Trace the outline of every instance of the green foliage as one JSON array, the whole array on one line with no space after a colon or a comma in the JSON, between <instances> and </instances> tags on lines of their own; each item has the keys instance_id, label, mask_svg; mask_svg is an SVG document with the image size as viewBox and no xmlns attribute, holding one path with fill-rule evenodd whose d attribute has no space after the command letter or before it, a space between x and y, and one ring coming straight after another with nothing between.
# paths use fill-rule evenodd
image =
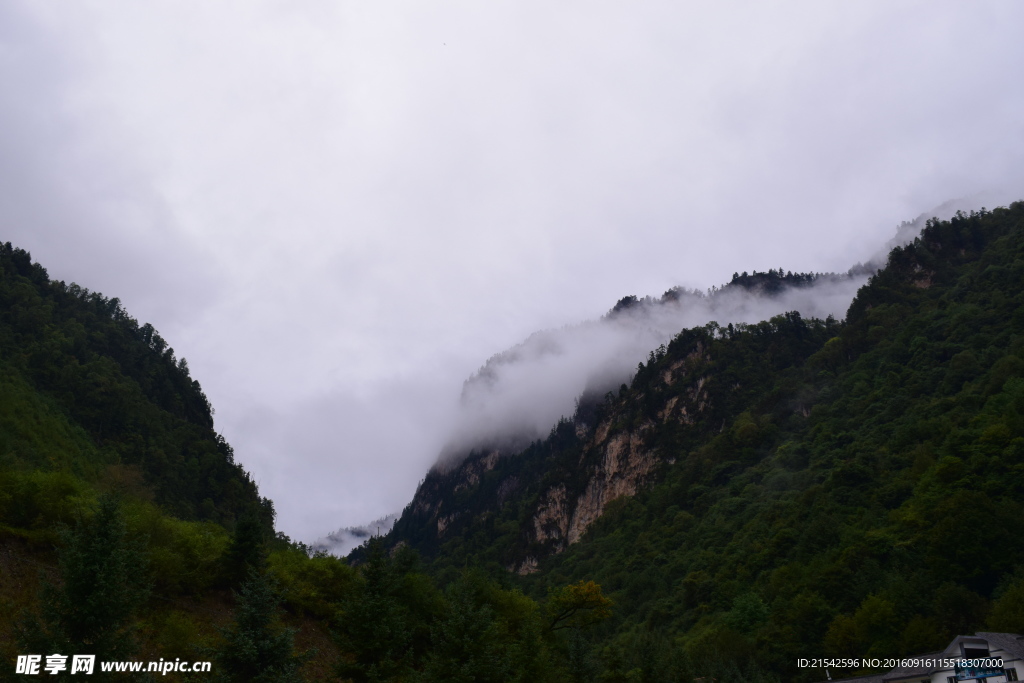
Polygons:
<instances>
[{"instance_id":1,"label":"green foliage","mask_svg":"<svg viewBox=\"0 0 1024 683\"><path fill-rule=\"evenodd\" d=\"M280 581L282 588L282 599L290 609L323 619L333 618L337 606L343 603L356 589L358 578L356 571L340 559L323 553L316 554L311 557L297 548L288 548L271 553L268 563L269 572Z\"/></svg>"},{"instance_id":2,"label":"green foliage","mask_svg":"<svg viewBox=\"0 0 1024 683\"><path fill-rule=\"evenodd\" d=\"M262 573L265 568L268 549L264 525L255 509L244 511L237 521L229 544L224 553L222 561L224 579L229 586L239 586L254 571Z\"/></svg>"},{"instance_id":3,"label":"green foliage","mask_svg":"<svg viewBox=\"0 0 1024 683\"><path fill-rule=\"evenodd\" d=\"M80 479L66 471L24 470L20 471L0 471L0 519L11 527L24 530L53 530L59 524L71 522L81 516L95 502L95 495L92 489Z\"/></svg>"},{"instance_id":4,"label":"green foliage","mask_svg":"<svg viewBox=\"0 0 1024 683\"><path fill-rule=\"evenodd\" d=\"M431 650L425 667L426 681L464 680L544 681L556 673L548 648L554 641L544 641L544 621L540 607L519 591L503 589L481 572L469 570L462 573L445 591L445 608L432 627Z\"/></svg>"},{"instance_id":5,"label":"green foliage","mask_svg":"<svg viewBox=\"0 0 1024 683\"><path fill-rule=\"evenodd\" d=\"M566 667L569 678L574 683L587 683L596 680L601 668L599 663L593 652L593 647L580 628L574 628L569 632L566 651Z\"/></svg>"},{"instance_id":6,"label":"green foliage","mask_svg":"<svg viewBox=\"0 0 1024 683\"><path fill-rule=\"evenodd\" d=\"M192 660L201 647L200 642L197 638L200 628L195 617L181 610L173 610L157 617L152 625L158 634L156 641L157 650L162 658L168 661L178 658L188 661Z\"/></svg>"},{"instance_id":7,"label":"green foliage","mask_svg":"<svg viewBox=\"0 0 1024 683\"><path fill-rule=\"evenodd\" d=\"M568 628L580 630L611 617L612 601L603 595L600 585L592 581L582 581L550 591L546 605L549 617L548 629L553 630Z\"/></svg>"},{"instance_id":8,"label":"green foliage","mask_svg":"<svg viewBox=\"0 0 1024 683\"><path fill-rule=\"evenodd\" d=\"M262 539L273 533L273 505L259 497L254 482L234 460L230 446L212 430L212 410L198 383L151 325L140 325L114 300L50 278L23 250L2 243L0 257L0 550L18 565L53 566L52 545L58 545L57 567L44 581L38 613L23 620L19 636L39 652L87 652L116 659L129 648L135 631L150 644L168 642L180 650L190 637L194 645L210 624L186 616L197 602L211 599L211 588L225 579L237 586L248 566L262 565ZM14 579L0 582L2 604L25 604L31 588ZM328 599L316 593L306 599L311 610L329 615ZM175 619L149 618L166 610L168 602L187 609L172 610ZM8 624L0 624L0 641L14 634ZM112 495L122 502L115 516L108 500ZM143 585L153 585L151 600Z\"/></svg>"},{"instance_id":9,"label":"green foliage","mask_svg":"<svg viewBox=\"0 0 1024 683\"><path fill-rule=\"evenodd\" d=\"M220 575L221 560L230 540L224 528L212 522L188 521L175 519L164 514L154 504L141 501L125 505L128 525L132 535L148 539L148 548L150 576L157 591L163 595L200 595L215 585Z\"/></svg>"},{"instance_id":10,"label":"green foliage","mask_svg":"<svg viewBox=\"0 0 1024 683\"><path fill-rule=\"evenodd\" d=\"M148 589L145 578L145 556L141 540L131 537L115 500L109 496L100 499L98 510L90 519L80 519L73 529L64 529L61 534L62 545L59 554L60 584L48 582L43 585L40 616L27 616L18 629L20 644L26 652L95 654L98 660L118 660L127 658L135 648L133 617L140 606L146 602Z\"/></svg>"},{"instance_id":11,"label":"green foliage","mask_svg":"<svg viewBox=\"0 0 1024 683\"><path fill-rule=\"evenodd\" d=\"M838 615L829 627L824 639L826 651L840 657L883 657L888 653L897 651L901 620L892 602L876 595L871 595L866 598L852 616Z\"/></svg>"},{"instance_id":12,"label":"green foliage","mask_svg":"<svg viewBox=\"0 0 1024 683\"><path fill-rule=\"evenodd\" d=\"M77 286L49 280L44 268L32 262L28 252L0 243L0 472L21 469L63 470L92 483L101 480L108 466L129 465L138 467L156 499L167 510L180 518L201 518L230 523L241 510L260 503L254 482L234 461L230 446L213 431L212 410L198 383L189 376L187 366L149 324L139 325L118 302Z\"/></svg>"},{"instance_id":13,"label":"green foliage","mask_svg":"<svg viewBox=\"0 0 1024 683\"><path fill-rule=\"evenodd\" d=\"M418 571L416 556L404 548L391 557L377 538L370 543L366 562L359 566L357 587L341 602L337 633L342 656L337 669L343 681L421 681L425 683L463 681L562 681L567 674L568 639L550 632L548 613L558 612L561 602L544 608L518 590L503 587L484 573L476 570L462 571L441 592L430 578ZM572 604L578 609L599 609L607 603L600 595L600 586L588 586L585 606L577 599ZM556 590L555 595L576 593ZM577 652L577 670L581 657Z\"/></svg>"},{"instance_id":14,"label":"green foliage","mask_svg":"<svg viewBox=\"0 0 1024 683\"><path fill-rule=\"evenodd\" d=\"M421 680L433 682L470 683L497 683L519 679L514 673L513 653L507 648L493 609L479 598L471 582L461 579L451 584L445 594L445 608L431 629L431 648Z\"/></svg>"},{"instance_id":15,"label":"green foliage","mask_svg":"<svg viewBox=\"0 0 1024 683\"><path fill-rule=\"evenodd\" d=\"M824 672L794 669L796 658L826 654L889 657L941 649L953 635L981 629L1024 631L1023 551L1008 541L1024 532L1024 204L930 224L919 240L894 252L852 304L846 322L807 320L792 312L755 325L709 325L683 331L639 366L631 384L602 397L582 396L576 415L513 458L473 452L463 468L429 473L418 494L431 505L409 508L392 531L390 549L377 539L355 556L356 567L272 535L273 511L212 429L212 412L198 385L151 326L136 324L115 301L48 279L44 270L10 245L0 246L0 541L42 548L41 541L61 539L60 582L48 582L40 616L22 622L22 642L39 651L71 647L72 638L127 653L143 591L124 592L151 579L163 604L145 624L160 647L183 653L206 625L191 601L216 600L216 583L240 585L234 621L217 656L221 675L230 680L296 680L301 662L284 621L330 620L337 635L339 675L349 681L568 680L639 681L810 681ZM569 502L584 494L604 454L591 446L599 433L637 436L658 461L636 496L610 501L579 542L569 545L552 525L541 541L533 533L540 498L559 485ZM814 280L773 271L736 276L730 285L765 292ZM118 511L100 492L117 491L125 501ZM55 534L61 523L79 519L76 530ZM643 303L627 296L614 313ZM509 574L515 567L539 570L523 578ZM73 607L93 600L97 609L87 613Z\"/></svg>"},{"instance_id":16,"label":"green foliage","mask_svg":"<svg viewBox=\"0 0 1024 683\"><path fill-rule=\"evenodd\" d=\"M708 652L739 667L732 675L717 665L701 668L722 680L754 671L796 681L823 679L823 671L796 671L795 659L827 653L890 657L943 648L953 636L986 627L1020 632L1020 585L1008 579L1024 559L1024 551L1006 541L1024 532L1024 203L930 224L918 240L898 250L858 294L845 322L805 320L792 313L755 325L707 326L683 332L638 368L631 386L581 408L574 419L558 424L548 438L483 470L484 454L471 454L463 468L479 477L470 487L459 468L430 473L417 495L422 505L408 509L391 536L421 549L435 572L475 562L497 575L530 557L542 560L524 584L532 596L583 580L598 581L616 605L615 616L593 632L607 680L671 680L671 674L646 668L636 649L654 648L666 662L680 645L688 654L690 671ZM639 434L662 463L649 487L628 500L611 503L579 542L568 546L552 532L544 545L528 542L542 493L563 484L569 502L588 490L588 440L598 424L613 432ZM665 418L671 400L689 406L688 420ZM442 536L426 515L437 508L449 517ZM778 280L754 275L736 277L738 287ZM665 373L672 369L692 381L665 382ZM644 640L651 631L666 635L669 645Z\"/></svg>"},{"instance_id":17,"label":"green foliage","mask_svg":"<svg viewBox=\"0 0 1024 683\"><path fill-rule=\"evenodd\" d=\"M412 571L414 559L406 553L400 553L397 560L386 554L381 544L375 540L370 544L368 561L360 568L358 588L343 602L339 623L340 646L344 654L339 664L339 675L356 683L406 680L426 654L430 640L430 621L440 606L435 587Z\"/></svg>"},{"instance_id":18,"label":"green foliage","mask_svg":"<svg viewBox=\"0 0 1024 683\"><path fill-rule=\"evenodd\" d=\"M989 615L987 625L989 631L1024 634L1024 573L1018 572L1015 576L1009 577L1004 588L998 592Z\"/></svg>"},{"instance_id":19,"label":"green foliage","mask_svg":"<svg viewBox=\"0 0 1024 683\"><path fill-rule=\"evenodd\" d=\"M16 371L0 364L0 466L6 468L13 467L75 470L77 474L96 475L104 464L112 462L111 454L100 451L90 439L88 433L69 418L53 400L38 392Z\"/></svg>"},{"instance_id":20,"label":"green foliage","mask_svg":"<svg viewBox=\"0 0 1024 683\"><path fill-rule=\"evenodd\" d=\"M755 632L761 625L765 623L770 615L770 607L755 593L749 592L738 595L733 601L732 609L724 615L723 622L730 628L742 633L749 634Z\"/></svg>"},{"instance_id":21,"label":"green foliage","mask_svg":"<svg viewBox=\"0 0 1024 683\"><path fill-rule=\"evenodd\" d=\"M237 608L234 624L223 632L224 643L212 653L215 680L236 683L293 683L303 680L299 670L312 653L294 655L294 630L281 627L279 623L279 600L273 579L251 567L247 579L243 582L237 595Z\"/></svg>"},{"instance_id":22,"label":"green foliage","mask_svg":"<svg viewBox=\"0 0 1024 683\"><path fill-rule=\"evenodd\" d=\"M724 683L777 683L780 678L744 657L730 641L736 641L736 634L728 631L712 634L701 643L700 649L681 647L678 641L662 633L649 630L623 633L602 648L600 654L601 672L594 678L586 679L612 683L675 683L679 681L720 681Z\"/></svg>"}]
</instances>

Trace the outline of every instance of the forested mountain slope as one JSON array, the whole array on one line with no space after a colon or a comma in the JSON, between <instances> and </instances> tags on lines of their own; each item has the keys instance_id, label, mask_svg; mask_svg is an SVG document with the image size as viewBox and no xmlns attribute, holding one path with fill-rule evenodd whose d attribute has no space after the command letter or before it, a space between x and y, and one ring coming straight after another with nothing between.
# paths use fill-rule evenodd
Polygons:
<instances>
[{"instance_id":1,"label":"forested mountain slope","mask_svg":"<svg viewBox=\"0 0 1024 683\"><path fill-rule=\"evenodd\" d=\"M418 548L437 571L479 562L525 574L533 591L583 578L597 580L616 602L615 616L594 637L605 646L607 673L668 661L676 644L738 660L754 660L788 678L813 680L823 673L794 670L796 657L829 654L863 657L926 652L987 623L993 629L1023 629L1024 503L1024 203L929 224L915 243L893 250L886 265L858 294L844 323L781 316L759 325L688 329L640 366L631 385L597 402L584 400L573 419L557 424L548 438L517 454L477 452L453 467L431 471L387 540Z\"/></svg>"},{"instance_id":2,"label":"forested mountain slope","mask_svg":"<svg viewBox=\"0 0 1024 683\"><path fill-rule=\"evenodd\" d=\"M156 666L161 680L297 682L305 680L445 682L460 680L537 682L566 680L571 669L564 630L607 616L606 601L592 581L562 587L540 603L515 588L469 570L442 585L420 570L415 554L372 552L358 568L274 533L273 509L212 427L212 410L197 382L150 325L138 325L115 300L54 280L24 251L0 244L0 614L0 681L79 680L67 667L46 671L49 656L95 655L94 680L155 680L158 674L105 671L104 665L132 662ZM196 676L165 668L199 662L213 667ZM33 655L37 672L27 669Z\"/></svg>"},{"instance_id":3,"label":"forested mountain slope","mask_svg":"<svg viewBox=\"0 0 1024 683\"><path fill-rule=\"evenodd\" d=\"M0 245L0 612L0 680L34 680L13 675L16 654L93 654L103 659L198 659L220 641L215 626L228 624L232 613L232 588L238 589L252 567L265 567L269 556L296 591L294 573L316 562L273 532L273 504L260 497L254 481L233 459L231 448L213 429L212 408L188 369L149 324L139 325L116 300L49 278L45 269L10 243ZM348 569L333 560L324 568L329 576ZM333 595L322 580L320 595Z\"/></svg>"},{"instance_id":4,"label":"forested mountain slope","mask_svg":"<svg viewBox=\"0 0 1024 683\"><path fill-rule=\"evenodd\" d=\"M0 386L0 467L11 478L30 470L63 471L92 481L113 477L146 488L167 511L185 518L231 522L243 508L262 505L268 528L272 528L272 506L259 498L253 481L233 459L231 448L213 429L212 409L198 382L191 379L185 359L176 360L174 352L150 324L140 325L122 309L118 299L109 299L73 284L50 280L44 267L31 261L29 254L8 244L0 245ZM21 516L14 523L32 523L34 489L14 486L0 501L0 511Z\"/></svg>"},{"instance_id":5,"label":"forested mountain slope","mask_svg":"<svg viewBox=\"0 0 1024 683\"><path fill-rule=\"evenodd\" d=\"M392 533L347 563L271 535L272 510L212 428L211 410L198 385L150 326L138 324L113 300L58 282L11 245L0 247L0 594L0 657L10 665L17 653L98 652L109 658L213 660L216 680L469 681L764 681L820 681L824 671L795 668L797 657L915 655L945 645L950 635L978 629L1024 632L1024 352L1024 203L930 225L915 243L893 251L886 266L858 294L845 321L806 319L791 313L755 325L688 328L638 367L630 384L604 396L584 395L574 416L519 453L480 452L429 475ZM773 284L771 273L749 276L757 288Z\"/></svg>"}]
</instances>

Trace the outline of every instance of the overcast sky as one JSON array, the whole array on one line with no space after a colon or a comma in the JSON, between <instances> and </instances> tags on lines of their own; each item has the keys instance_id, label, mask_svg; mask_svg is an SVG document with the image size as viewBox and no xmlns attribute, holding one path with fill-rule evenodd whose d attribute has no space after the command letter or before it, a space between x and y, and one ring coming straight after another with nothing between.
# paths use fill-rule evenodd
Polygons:
<instances>
[{"instance_id":1,"label":"overcast sky","mask_svg":"<svg viewBox=\"0 0 1024 683\"><path fill-rule=\"evenodd\" d=\"M490 358L536 331L597 318L625 294L659 295L673 284L704 288L727 281L737 269L845 270L892 237L896 225L953 198L985 194L988 206L1024 197L1024 2L583 2L196 1L0 3L0 238L28 250L56 277L120 298L135 317L153 324L190 366L216 408L216 425L277 507L281 530L304 541L402 509L450 433L463 380Z\"/></svg>"}]
</instances>

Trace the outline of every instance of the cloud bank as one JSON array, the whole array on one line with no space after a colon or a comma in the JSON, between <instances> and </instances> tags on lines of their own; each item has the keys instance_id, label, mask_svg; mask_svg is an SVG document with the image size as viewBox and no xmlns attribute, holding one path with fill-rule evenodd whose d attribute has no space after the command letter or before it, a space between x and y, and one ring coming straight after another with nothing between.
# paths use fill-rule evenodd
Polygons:
<instances>
[{"instance_id":1,"label":"cloud bank","mask_svg":"<svg viewBox=\"0 0 1024 683\"><path fill-rule=\"evenodd\" d=\"M216 425L277 507L282 530L305 541L400 509L459 423L461 384L492 355L541 330L598 318L623 295L719 285L738 270L840 271L868 259L898 223L948 199L993 191L989 207L1024 197L1024 44L1019 38L1024 4L938 1L827 3L546 2L522 0L363 3L342 1L216 3L108 0L57 6L14 0L0 6L0 235L28 250L57 277L121 299L135 318L152 323L188 363L216 408Z\"/></svg>"},{"instance_id":2,"label":"cloud bank","mask_svg":"<svg viewBox=\"0 0 1024 683\"><path fill-rule=\"evenodd\" d=\"M464 384L457 423L438 464L446 466L475 447L496 447L513 450L547 434L560 417L572 417L577 401L586 391L600 395L630 381L632 371L659 345L666 344L683 329L703 325L713 321L722 325L759 322L788 311L799 311L803 317L843 318L857 290L867 281L867 273L838 276L823 276L803 286L788 286L778 293L769 294L731 284L709 293L672 289L659 299L629 297L622 302L627 305L598 320L536 333L520 344L492 358Z\"/></svg>"}]
</instances>

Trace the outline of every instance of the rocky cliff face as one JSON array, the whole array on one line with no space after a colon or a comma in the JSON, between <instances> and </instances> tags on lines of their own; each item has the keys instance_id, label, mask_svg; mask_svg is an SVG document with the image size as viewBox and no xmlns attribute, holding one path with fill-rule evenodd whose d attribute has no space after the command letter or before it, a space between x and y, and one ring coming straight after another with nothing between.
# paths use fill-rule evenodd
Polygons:
<instances>
[{"instance_id":1,"label":"rocky cliff face","mask_svg":"<svg viewBox=\"0 0 1024 683\"><path fill-rule=\"evenodd\" d=\"M519 449L477 449L430 472L389 536L389 543L406 542L430 561L464 564L469 561L495 563L517 573L533 572L549 557L580 541L607 512L613 501L634 497L647 491L671 466L709 473L721 481L761 456L771 430L751 417L761 401L772 394L780 370L802 363L839 332L835 320L805 320L796 312L751 326L709 325L684 331L638 366L632 385L601 397L583 397L572 420L561 420L546 438ZM709 462L701 446L720 434L729 442L729 457ZM782 411L807 420L806 397L793 396Z\"/></svg>"},{"instance_id":2,"label":"rocky cliff face","mask_svg":"<svg viewBox=\"0 0 1024 683\"><path fill-rule=\"evenodd\" d=\"M579 459L579 468L587 474L582 490L570 491L563 482L550 487L541 496L528 531L530 542L545 546L552 552L559 552L580 540L589 527L600 517L609 503L617 498L634 496L644 485L650 482L662 463L673 464L675 459L671 453L659 453L650 439L655 423L651 420L645 420L632 429L621 428L621 415L616 412L602 421L588 440ZM670 364L660 375L661 382L670 387L679 382L688 384L685 392L669 398L659 415L664 422L673 421L685 426L694 424L693 416L705 412L708 406L705 377L696 377L692 371L711 360L700 342L685 358ZM536 569L535 557L526 557L517 566L509 567L519 573L527 573Z\"/></svg>"},{"instance_id":3,"label":"rocky cliff face","mask_svg":"<svg viewBox=\"0 0 1024 683\"><path fill-rule=\"evenodd\" d=\"M638 366L632 385L589 401L582 397L574 419L560 422L547 438L523 447L522 435L506 434L503 448L481 448L449 458L428 474L390 536L392 543L406 542L431 559L456 557L498 563L520 573L531 573L544 559L580 541L615 501L640 495L669 467L681 468L695 480L709 475L716 486L727 482L732 475L767 455L778 421L810 419L812 406L823 388L808 382L765 417L766 406L792 388L778 384L779 374L800 366L818 351L818 369L832 371L842 357L852 358L851 351L835 339L841 326L831 315L809 320L792 309L759 324L710 324L684 330ZM617 324L631 316L650 324L648 313L677 306L682 299L699 300L717 312L730 301L782 301L779 296L794 293L832 300L835 294L828 286L860 286L877 266L860 264L843 275L804 274L776 271L735 274L731 282L706 294L671 289L659 301L624 297L600 323ZM489 391L502 380L502 369L546 357L567 340L554 333L538 333L521 345L495 357L466 383L465 395ZM884 270L918 290L931 288L938 276L935 262L905 257L914 250L896 248ZM849 315L870 309L886 286L866 285L851 307ZM924 219L902 226L891 247L907 243L921 229ZM714 459L703 446L720 436L726 445ZM486 423L472 433L488 433Z\"/></svg>"},{"instance_id":4,"label":"rocky cliff face","mask_svg":"<svg viewBox=\"0 0 1024 683\"><path fill-rule=\"evenodd\" d=\"M706 369L712 360L705 342L699 338L687 353L660 368L647 392L625 392L617 398L606 396L603 414L579 412L572 422L565 422L554 429L548 441L559 441L558 447L545 453L544 444L535 444L519 454L505 454L498 450L472 451L459 465L434 469L421 485L394 532L394 543L404 539L430 555L473 525L487 527L496 519L516 513L517 530L504 565L513 572L528 573L535 571L541 559L579 541L614 499L634 496L655 479L663 466L674 463L678 454L658 448L655 437L661 428L694 429L711 408ZM640 419L631 413L638 403L656 403L653 415Z\"/></svg>"}]
</instances>

